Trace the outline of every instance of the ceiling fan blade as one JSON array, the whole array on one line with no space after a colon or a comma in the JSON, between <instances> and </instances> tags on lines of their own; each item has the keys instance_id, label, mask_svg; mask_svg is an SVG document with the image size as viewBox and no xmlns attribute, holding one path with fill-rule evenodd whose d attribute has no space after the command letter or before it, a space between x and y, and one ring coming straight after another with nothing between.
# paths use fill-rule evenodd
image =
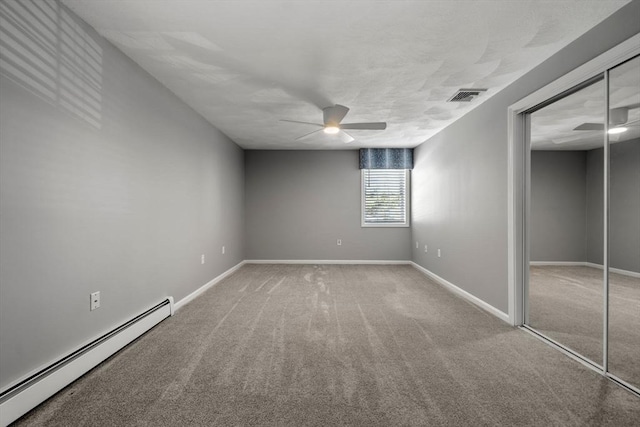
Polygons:
<instances>
[{"instance_id":1,"label":"ceiling fan blade","mask_svg":"<svg viewBox=\"0 0 640 427\"><path fill-rule=\"evenodd\" d=\"M279 121L287 122L305 124L312 125L320 127L324 127L325 126L321 124L308 122L291 120L282 119Z\"/></svg>"},{"instance_id":2,"label":"ceiling fan blade","mask_svg":"<svg viewBox=\"0 0 640 427\"><path fill-rule=\"evenodd\" d=\"M587 131L604 130L604 124L602 123L584 123L580 125L573 129L575 131Z\"/></svg>"},{"instance_id":3,"label":"ceiling fan blade","mask_svg":"<svg viewBox=\"0 0 640 427\"><path fill-rule=\"evenodd\" d=\"M318 132L322 131L322 129L317 129L319 130L315 130L307 134L301 136L295 139L296 141L299 140L305 139Z\"/></svg>"},{"instance_id":4,"label":"ceiling fan blade","mask_svg":"<svg viewBox=\"0 0 640 427\"><path fill-rule=\"evenodd\" d=\"M384 122L371 122L369 123L348 123L339 125L340 129L363 130L382 130L386 129L387 124Z\"/></svg>"},{"instance_id":5,"label":"ceiling fan blade","mask_svg":"<svg viewBox=\"0 0 640 427\"><path fill-rule=\"evenodd\" d=\"M323 117L325 125L335 125L339 124L344 117L345 117L349 110L349 108L341 105L337 104L331 107L327 107L323 109Z\"/></svg>"},{"instance_id":6,"label":"ceiling fan blade","mask_svg":"<svg viewBox=\"0 0 640 427\"><path fill-rule=\"evenodd\" d=\"M560 144L570 143L573 142L583 140L586 138L589 138L596 134L592 131L591 133L582 133L563 137L557 138L553 138L551 139L552 143L557 145ZM598 134L600 134L599 131Z\"/></svg>"},{"instance_id":7,"label":"ceiling fan blade","mask_svg":"<svg viewBox=\"0 0 640 427\"><path fill-rule=\"evenodd\" d=\"M343 131L341 131L336 135L342 142L347 143L349 143L355 140L352 136L347 133Z\"/></svg>"}]
</instances>

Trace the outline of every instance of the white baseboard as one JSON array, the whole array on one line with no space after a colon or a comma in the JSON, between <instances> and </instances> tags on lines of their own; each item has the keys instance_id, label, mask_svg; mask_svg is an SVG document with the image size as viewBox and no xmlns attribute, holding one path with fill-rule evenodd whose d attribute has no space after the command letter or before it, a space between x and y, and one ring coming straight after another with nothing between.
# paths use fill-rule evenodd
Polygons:
<instances>
[{"instance_id":1,"label":"white baseboard","mask_svg":"<svg viewBox=\"0 0 640 427\"><path fill-rule=\"evenodd\" d=\"M12 387L16 390L9 389L0 402L0 425L4 427L13 422L111 356L163 320L171 315L171 298L170 303L159 308L94 345L89 345L86 350L79 351L77 356L72 356L65 362L60 361L59 366L55 366L58 362L52 362L50 371L42 373L32 380L23 381L24 385Z\"/></svg>"},{"instance_id":2,"label":"white baseboard","mask_svg":"<svg viewBox=\"0 0 640 427\"><path fill-rule=\"evenodd\" d=\"M640 273L631 271L614 268L610 267L609 270L610 272L622 275L636 278L640 278ZM588 267L594 268L602 270L604 267L603 265L589 262L585 262L584 265Z\"/></svg>"},{"instance_id":3,"label":"white baseboard","mask_svg":"<svg viewBox=\"0 0 640 427\"><path fill-rule=\"evenodd\" d=\"M244 262L248 264L330 264L353 265L407 265L411 264L411 261L405 260L245 260Z\"/></svg>"},{"instance_id":4,"label":"white baseboard","mask_svg":"<svg viewBox=\"0 0 640 427\"><path fill-rule=\"evenodd\" d=\"M227 270L191 293L174 304L174 311L178 310L206 291L210 288L218 283L225 278L232 274L236 271L243 265L248 262L242 260L241 262Z\"/></svg>"},{"instance_id":5,"label":"white baseboard","mask_svg":"<svg viewBox=\"0 0 640 427\"><path fill-rule=\"evenodd\" d=\"M486 302L464 290L427 269L414 262L410 262L412 266L433 280L442 285L449 290L490 313L507 323L511 324L508 314L494 307Z\"/></svg>"},{"instance_id":6,"label":"white baseboard","mask_svg":"<svg viewBox=\"0 0 640 427\"><path fill-rule=\"evenodd\" d=\"M153 327L168 316L172 316L174 312L234 272L244 264L243 261L226 271L176 303L169 297L169 304L143 318L117 333L73 359L39 379L32 384L8 394L0 402L0 426L5 427L99 364ZM32 373L43 371L42 367Z\"/></svg>"},{"instance_id":7,"label":"white baseboard","mask_svg":"<svg viewBox=\"0 0 640 427\"><path fill-rule=\"evenodd\" d=\"M640 278L640 273L631 271L614 268L610 268L609 271L615 273L622 275L623 275L636 278Z\"/></svg>"},{"instance_id":8,"label":"white baseboard","mask_svg":"<svg viewBox=\"0 0 640 427\"><path fill-rule=\"evenodd\" d=\"M585 266L586 262L574 261L530 261L530 265L533 266Z\"/></svg>"},{"instance_id":9,"label":"white baseboard","mask_svg":"<svg viewBox=\"0 0 640 427\"><path fill-rule=\"evenodd\" d=\"M589 262L574 262L552 261L531 261L529 265L536 266L580 266L594 268L602 270L604 268L603 265ZM610 267L609 270L611 272L629 277L640 278L640 273L638 272L631 271L615 268Z\"/></svg>"}]
</instances>

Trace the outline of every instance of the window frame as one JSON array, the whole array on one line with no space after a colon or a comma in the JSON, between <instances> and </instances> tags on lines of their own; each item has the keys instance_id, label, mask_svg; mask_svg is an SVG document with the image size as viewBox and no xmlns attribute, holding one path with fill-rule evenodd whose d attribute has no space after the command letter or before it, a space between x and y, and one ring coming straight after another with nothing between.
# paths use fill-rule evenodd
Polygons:
<instances>
[{"instance_id":1,"label":"window frame","mask_svg":"<svg viewBox=\"0 0 640 427\"><path fill-rule=\"evenodd\" d=\"M367 223L365 219L365 201L366 197L365 188L365 171L374 169L363 168L361 171L361 182L360 186L361 200L361 227L366 228L406 228L410 227L410 220L411 178L410 169L403 169L405 176L405 221L402 223Z\"/></svg>"}]
</instances>

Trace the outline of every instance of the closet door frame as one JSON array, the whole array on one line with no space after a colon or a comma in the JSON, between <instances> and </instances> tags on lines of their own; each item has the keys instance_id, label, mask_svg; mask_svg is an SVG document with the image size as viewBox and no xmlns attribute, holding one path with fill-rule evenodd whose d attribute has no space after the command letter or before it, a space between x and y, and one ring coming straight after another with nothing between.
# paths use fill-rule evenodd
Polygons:
<instances>
[{"instance_id":1,"label":"closet door frame","mask_svg":"<svg viewBox=\"0 0 640 427\"><path fill-rule=\"evenodd\" d=\"M586 83L604 75L606 92L605 124L609 124L608 109L609 85L608 70L640 54L640 33L632 37L597 57L508 107L508 311L510 323L515 326L526 326L525 300L528 288L529 255L528 240L528 212L530 187L528 181L530 161L529 139L530 121L528 113L553 100L561 97ZM603 355L602 366L592 363L558 343L548 340L544 340L581 363L613 380L634 393L640 394L640 390L608 373L608 280L609 262L608 258L609 164L609 147L607 130L605 125L604 139L604 164L605 184L603 213L604 217L603 280L604 293L603 338Z\"/></svg>"}]
</instances>

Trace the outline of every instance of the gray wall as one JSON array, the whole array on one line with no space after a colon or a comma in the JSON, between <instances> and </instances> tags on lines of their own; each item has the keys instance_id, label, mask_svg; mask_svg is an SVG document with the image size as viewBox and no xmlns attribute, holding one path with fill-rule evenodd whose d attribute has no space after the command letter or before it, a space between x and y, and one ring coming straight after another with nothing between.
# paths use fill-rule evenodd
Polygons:
<instances>
[{"instance_id":1,"label":"gray wall","mask_svg":"<svg viewBox=\"0 0 640 427\"><path fill-rule=\"evenodd\" d=\"M530 256L532 261L573 261L603 264L603 148L586 151L533 151L531 159L531 177ZM610 246L609 261L611 267L640 273L640 139L610 145Z\"/></svg>"},{"instance_id":2,"label":"gray wall","mask_svg":"<svg viewBox=\"0 0 640 427\"><path fill-rule=\"evenodd\" d=\"M611 145L610 160L610 247L610 263L611 267L640 273L640 139Z\"/></svg>"},{"instance_id":3,"label":"gray wall","mask_svg":"<svg viewBox=\"0 0 640 427\"><path fill-rule=\"evenodd\" d=\"M362 228L360 219L361 203L360 188L361 184L357 150L342 151L246 151L245 164L246 255L247 259L296 260L300 259L355 260L410 260L410 228ZM342 245L337 247L336 240L342 238Z\"/></svg>"},{"instance_id":4,"label":"gray wall","mask_svg":"<svg viewBox=\"0 0 640 427\"><path fill-rule=\"evenodd\" d=\"M587 151L586 192L586 261L601 265L603 264L604 225L603 226L604 181L603 168L604 154L603 149L595 149Z\"/></svg>"},{"instance_id":5,"label":"gray wall","mask_svg":"<svg viewBox=\"0 0 640 427\"><path fill-rule=\"evenodd\" d=\"M421 243L420 249L413 247L413 260L417 263L504 312L508 310L507 253L507 158L508 154L507 111L508 106L632 36L640 32L640 1L634 1L624 7L603 22L466 115L421 145L415 152L416 165L413 174L413 240ZM442 258L437 258L435 249L424 254L423 242L429 244L429 248L442 248Z\"/></svg>"},{"instance_id":6,"label":"gray wall","mask_svg":"<svg viewBox=\"0 0 640 427\"><path fill-rule=\"evenodd\" d=\"M76 46L83 50L73 60L92 80L78 74L70 81L64 79L60 57L41 56L30 63L18 63L10 51L2 50L7 64L0 78L0 329L0 387L4 387L34 369L74 349L170 295L179 300L244 259L243 241L244 165L242 150L96 33L62 7L55 11L60 21L77 28ZM89 293L100 290L103 304L97 311L89 312ZM25 34L14 34L17 40L25 40ZM206 263L201 266L200 255L206 254ZM223 243L227 248L226 256L220 253Z\"/></svg>"},{"instance_id":7,"label":"gray wall","mask_svg":"<svg viewBox=\"0 0 640 427\"><path fill-rule=\"evenodd\" d=\"M582 262L586 260L586 178L587 172L586 167L587 151L531 151L531 194L530 217L530 260L535 261L571 261Z\"/></svg>"},{"instance_id":8,"label":"gray wall","mask_svg":"<svg viewBox=\"0 0 640 427\"><path fill-rule=\"evenodd\" d=\"M640 138L635 140L612 144L610 148L610 158L609 261L611 267L634 272L640 272ZM602 264L603 254L602 213L603 149L588 151L588 166L587 179L594 188L590 188L588 196L587 216L588 220L587 261Z\"/></svg>"}]
</instances>

